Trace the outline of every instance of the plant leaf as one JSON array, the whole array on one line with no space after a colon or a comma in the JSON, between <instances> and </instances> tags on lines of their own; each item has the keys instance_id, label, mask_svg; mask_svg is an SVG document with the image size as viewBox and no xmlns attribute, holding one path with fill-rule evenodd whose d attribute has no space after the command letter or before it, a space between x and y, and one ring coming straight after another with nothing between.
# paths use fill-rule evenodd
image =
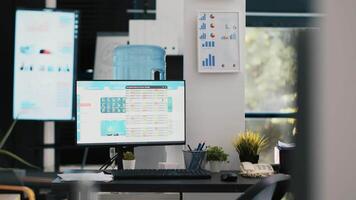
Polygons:
<instances>
[{"instance_id":1,"label":"plant leaf","mask_svg":"<svg viewBox=\"0 0 356 200\"><path fill-rule=\"evenodd\" d=\"M0 154L6 155L16 160L25 165L36 169L41 170L41 168L32 164L21 158L15 154L11 153L11 152L6 150L0 149Z\"/></svg>"}]
</instances>

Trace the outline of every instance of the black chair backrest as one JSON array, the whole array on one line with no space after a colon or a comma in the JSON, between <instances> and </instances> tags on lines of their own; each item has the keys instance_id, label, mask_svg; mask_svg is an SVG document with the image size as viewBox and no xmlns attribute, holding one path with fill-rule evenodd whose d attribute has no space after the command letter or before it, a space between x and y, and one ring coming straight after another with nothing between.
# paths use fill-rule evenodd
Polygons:
<instances>
[{"instance_id":1,"label":"black chair backrest","mask_svg":"<svg viewBox=\"0 0 356 200\"><path fill-rule=\"evenodd\" d=\"M290 182L290 177L289 175L281 174L276 174L269 177L262 179L261 181L247 189L244 194L243 194L236 200L255 200L259 199L268 200L280 200L284 196L288 189Z\"/></svg>"}]
</instances>

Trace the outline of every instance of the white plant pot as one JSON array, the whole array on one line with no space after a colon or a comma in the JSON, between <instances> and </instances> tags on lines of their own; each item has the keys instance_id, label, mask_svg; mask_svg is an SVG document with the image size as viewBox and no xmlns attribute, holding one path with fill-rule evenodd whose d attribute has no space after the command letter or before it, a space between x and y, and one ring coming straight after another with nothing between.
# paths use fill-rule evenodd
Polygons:
<instances>
[{"instance_id":1,"label":"white plant pot","mask_svg":"<svg viewBox=\"0 0 356 200\"><path fill-rule=\"evenodd\" d=\"M220 172L222 168L223 162L219 161L209 161L210 169L211 172Z\"/></svg>"},{"instance_id":2,"label":"white plant pot","mask_svg":"<svg viewBox=\"0 0 356 200\"><path fill-rule=\"evenodd\" d=\"M123 169L135 169L135 160L122 160L123 164Z\"/></svg>"}]
</instances>

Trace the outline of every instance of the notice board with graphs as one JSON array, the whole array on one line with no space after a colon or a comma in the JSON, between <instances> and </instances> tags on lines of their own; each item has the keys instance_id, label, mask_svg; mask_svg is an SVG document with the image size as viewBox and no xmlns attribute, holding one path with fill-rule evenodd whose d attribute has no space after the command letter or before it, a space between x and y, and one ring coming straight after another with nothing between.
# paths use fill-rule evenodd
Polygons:
<instances>
[{"instance_id":1,"label":"notice board with graphs","mask_svg":"<svg viewBox=\"0 0 356 200\"><path fill-rule=\"evenodd\" d=\"M197 23L198 67L198 72L217 73L240 72L240 57L239 40L240 36L239 31L239 13L230 11L199 11L197 18Z\"/></svg>"}]
</instances>

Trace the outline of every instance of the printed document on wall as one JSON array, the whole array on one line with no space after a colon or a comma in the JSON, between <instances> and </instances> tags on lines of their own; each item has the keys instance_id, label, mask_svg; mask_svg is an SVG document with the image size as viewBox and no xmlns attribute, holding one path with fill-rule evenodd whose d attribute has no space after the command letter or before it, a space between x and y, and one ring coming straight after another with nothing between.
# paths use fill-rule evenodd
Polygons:
<instances>
[{"instance_id":1,"label":"printed document on wall","mask_svg":"<svg viewBox=\"0 0 356 200\"><path fill-rule=\"evenodd\" d=\"M240 36L239 29L239 12L213 11L202 11L198 13L197 20L197 35L198 57L198 72L212 72L216 73L221 72L240 72L240 55L239 40Z\"/></svg>"}]
</instances>

